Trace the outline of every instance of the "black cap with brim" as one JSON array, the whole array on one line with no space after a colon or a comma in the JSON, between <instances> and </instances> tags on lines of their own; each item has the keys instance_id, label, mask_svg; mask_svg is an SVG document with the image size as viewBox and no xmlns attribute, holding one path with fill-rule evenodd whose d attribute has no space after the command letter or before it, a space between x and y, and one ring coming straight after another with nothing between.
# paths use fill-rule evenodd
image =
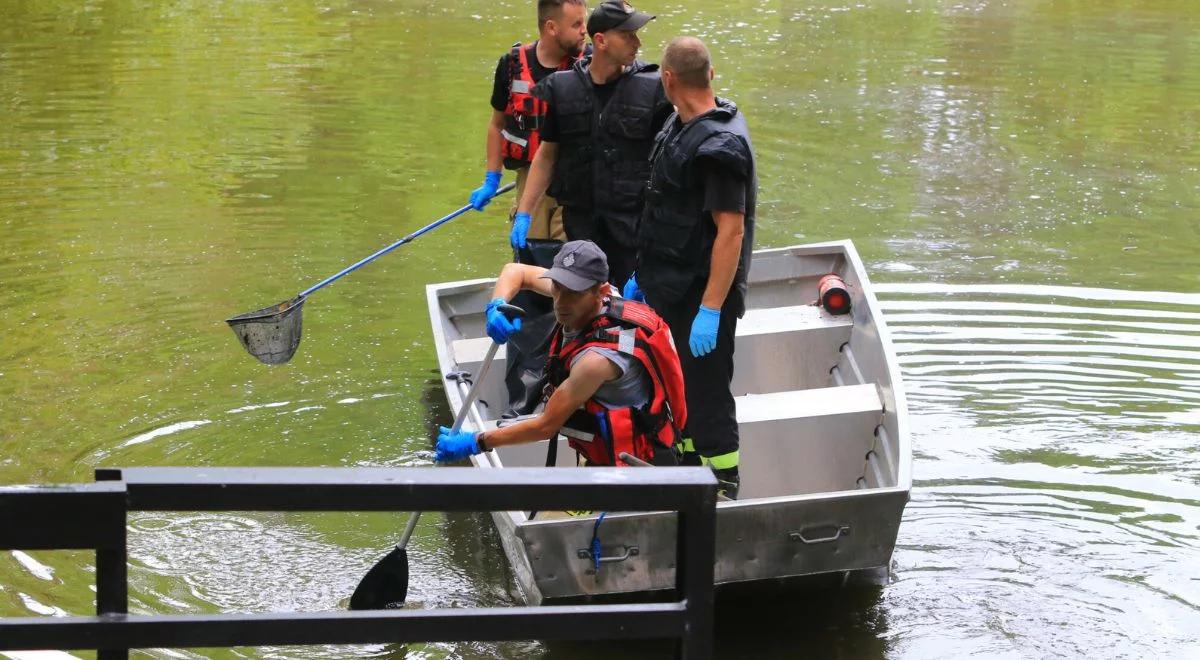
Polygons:
<instances>
[{"instance_id":1,"label":"black cap with brim","mask_svg":"<svg viewBox=\"0 0 1200 660\"><path fill-rule=\"evenodd\" d=\"M588 20L587 30L590 35L611 30L635 31L646 25L649 21L654 20L657 16L634 10L628 3L617 0L609 0L602 3L595 8Z\"/></svg>"}]
</instances>

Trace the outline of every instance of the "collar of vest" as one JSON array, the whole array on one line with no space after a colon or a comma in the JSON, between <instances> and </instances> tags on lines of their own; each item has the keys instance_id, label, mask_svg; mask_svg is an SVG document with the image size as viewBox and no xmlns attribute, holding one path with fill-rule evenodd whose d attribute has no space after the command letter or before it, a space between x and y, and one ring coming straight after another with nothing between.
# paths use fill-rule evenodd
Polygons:
<instances>
[{"instance_id":1,"label":"collar of vest","mask_svg":"<svg viewBox=\"0 0 1200 660\"><path fill-rule=\"evenodd\" d=\"M648 73L657 71L660 65L653 63L648 63L636 58L633 63L623 71L621 75L616 78L614 82L641 73ZM574 63L573 69L585 77L587 81L593 82L590 75L590 67L593 56L592 52L589 50L578 59Z\"/></svg>"},{"instance_id":2,"label":"collar of vest","mask_svg":"<svg viewBox=\"0 0 1200 660\"><path fill-rule=\"evenodd\" d=\"M712 119L720 121L728 121L734 118L739 111L737 105L733 101L719 97L715 97L716 106L695 119Z\"/></svg>"}]
</instances>

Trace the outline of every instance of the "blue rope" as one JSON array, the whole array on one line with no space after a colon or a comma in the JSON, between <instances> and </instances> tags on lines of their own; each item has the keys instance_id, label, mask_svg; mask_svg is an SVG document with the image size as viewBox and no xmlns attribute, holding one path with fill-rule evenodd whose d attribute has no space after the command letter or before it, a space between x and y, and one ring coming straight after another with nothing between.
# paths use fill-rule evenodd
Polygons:
<instances>
[{"instance_id":1,"label":"blue rope","mask_svg":"<svg viewBox=\"0 0 1200 660\"><path fill-rule=\"evenodd\" d=\"M601 556L601 543L598 534L598 530L605 517L607 512L601 512L594 525L591 543L591 553L595 570L598 574L601 564L600 560Z\"/></svg>"}]
</instances>

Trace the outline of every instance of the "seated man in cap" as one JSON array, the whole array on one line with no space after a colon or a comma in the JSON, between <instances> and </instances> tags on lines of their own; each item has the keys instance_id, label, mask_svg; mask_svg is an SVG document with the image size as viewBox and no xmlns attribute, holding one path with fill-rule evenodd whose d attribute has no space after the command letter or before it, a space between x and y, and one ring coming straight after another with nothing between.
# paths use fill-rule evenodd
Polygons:
<instances>
[{"instance_id":1,"label":"seated man in cap","mask_svg":"<svg viewBox=\"0 0 1200 660\"><path fill-rule=\"evenodd\" d=\"M460 460L495 447L552 438L561 431L588 465L628 465L625 455L656 465L676 465L675 446L687 415L680 364L667 326L647 305L613 296L608 280L608 266L604 253L591 241L574 241L563 244L550 269L515 263L506 264L497 281L487 311L487 334L500 344L520 329L520 321L510 321L499 308L521 290L531 290L553 298L556 321L546 372L550 394L541 415L485 432L440 430L436 448L437 462Z\"/></svg>"}]
</instances>

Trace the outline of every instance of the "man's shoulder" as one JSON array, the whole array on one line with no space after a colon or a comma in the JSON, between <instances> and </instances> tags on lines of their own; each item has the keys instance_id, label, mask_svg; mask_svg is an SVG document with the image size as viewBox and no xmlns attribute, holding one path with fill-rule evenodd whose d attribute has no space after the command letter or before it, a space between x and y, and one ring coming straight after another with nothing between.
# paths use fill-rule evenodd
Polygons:
<instances>
[{"instance_id":1,"label":"man's shoulder","mask_svg":"<svg viewBox=\"0 0 1200 660\"><path fill-rule=\"evenodd\" d=\"M698 152L701 156L711 152L748 151L749 147L742 136L719 125L715 130L705 137L698 147Z\"/></svg>"},{"instance_id":2,"label":"man's shoulder","mask_svg":"<svg viewBox=\"0 0 1200 660\"><path fill-rule=\"evenodd\" d=\"M579 356L572 362L571 373L586 377L598 377L604 380L610 380L620 376L625 366L621 362L620 357L613 355L611 351L598 347L590 347L583 350Z\"/></svg>"},{"instance_id":3,"label":"man's shoulder","mask_svg":"<svg viewBox=\"0 0 1200 660\"><path fill-rule=\"evenodd\" d=\"M627 71L633 75L647 78L656 79L660 78L660 74L659 65L655 63L649 63L636 58Z\"/></svg>"},{"instance_id":4,"label":"man's shoulder","mask_svg":"<svg viewBox=\"0 0 1200 660\"><path fill-rule=\"evenodd\" d=\"M752 170L753 153L749 145L741 135L727 130L719 129L706 137L697 148L695 154L696 160L705 160L713 164L718 168L738 177L744 177Z\"/></svg>"},{"instance_id":5,"label":"man's shoulder","mask_svg":"<svg viewBox=\"0 0 1200 660\"><path fill-rule=\"evenodd\" d=\"M528 50L536 47L536 41L527 43L518 41L513 44L501 54L498 60L499 64L510 67L513 62L515 54L518 48Z\"/></svg>"},{"instance_id":6,"label":"man's shoulder","mask_svg":"<svg viewBox=\"0 0 1200 660\"><path fill-rule=\"evenodd\" d=\"M551 73L537 83L535 89L535 94L548 101L553 95L556 90L560 90L567 86L574 84L579 75L572 69L555 71Z\"/></svg>"}]
</instances>

